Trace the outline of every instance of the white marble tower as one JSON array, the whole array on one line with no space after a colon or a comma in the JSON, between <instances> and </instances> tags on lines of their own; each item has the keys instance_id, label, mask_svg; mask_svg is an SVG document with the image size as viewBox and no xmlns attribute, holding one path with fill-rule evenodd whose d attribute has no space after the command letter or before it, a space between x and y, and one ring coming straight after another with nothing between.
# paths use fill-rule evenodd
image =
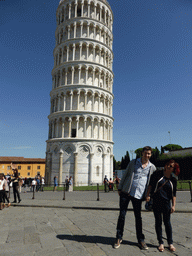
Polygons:
<instances>
[{"instance_id":1,"label":"white marble tower","mask_svg":"<svg viewBox=\"0 0 192 256\"><path fill-rule=\"evenodd\" d=\"M46 159L46 182L53 183L53 177L58 176L60 184L65 181L66 176L72 176L74 180L74 184L78 186L98 183L102 183L104 176L113 177L113 119L112 115L113 99L113 74L112 70L113 58L112 46L113 38L112 30L113 20L113 13L107 0L61 0L56 13L57 26L55 34L56 40L56 45L53 53L54 57L54 66L52 72L52 90L50 94L51 100L51 106L49 118L49 134L47 142Z\"/></svg>"}]
</instances>

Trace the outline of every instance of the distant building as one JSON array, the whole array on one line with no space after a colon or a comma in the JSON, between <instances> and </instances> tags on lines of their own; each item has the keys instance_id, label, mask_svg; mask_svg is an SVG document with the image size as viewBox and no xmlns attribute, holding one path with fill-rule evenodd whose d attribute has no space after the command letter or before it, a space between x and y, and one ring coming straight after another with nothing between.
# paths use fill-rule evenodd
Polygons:
<instances>
[{"instance_id":1,"label":"distant building","mask_svg":"<svg viewBox=\"0 0 192 256\"><path fill-rule=\"evenodd\" d=\"M45 173L45 159L37 158L33 158L15 157L8 157L2 156L4 157L0 157L0 172L6 174L4 175L12 174L11 163L17 166L18 171L21 178L27 177L28 178L32 177L32 178L36 176L36 175L40 175L44 177Z\"/></svg>"},{"instance_id":2,"label":"distant building","mask_svg":"<svg viewBox=\"0 0 192 256\"><path fill-rule=\"evenodd\" d=\"M187 147L189 148L185 148L171 151L167 153L164 153L164 155L176 157L181 156L192 156L192 147Z\"/></svg>"}]
</instances>

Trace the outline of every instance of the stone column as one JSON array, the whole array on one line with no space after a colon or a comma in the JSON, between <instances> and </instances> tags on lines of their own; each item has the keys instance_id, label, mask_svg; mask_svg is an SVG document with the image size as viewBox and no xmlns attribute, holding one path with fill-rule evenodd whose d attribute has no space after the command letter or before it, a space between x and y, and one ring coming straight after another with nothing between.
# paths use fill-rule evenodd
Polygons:
<instances>
[{"instance_id":1,"label":"stone column","mask_svg":"<svg viewBox=\"0 0 192 256\"><path fill-rule=\"evenodd\" d=\"M77 95L77 110L79 110L79 106L80 96L80 92L78 90Z\"/></svg>"},{"instance_id":2,"label":"stone column","mask_svg":"<svg viewBox=\"0 0 192 256\"><path fill-rule=\"evenodd\" d=\"M84 138L88 137L87 136L86 125L87 120L88 119L84 118Z\"/></svg>"},{"instance_id":3,"label":"stone column","mask_svg":"<svg viewBox=\"0 0 192 256\"><path fill-rule=\"evenodd\" d=\"M76 136L78 139L78 135L79 123L79 118L77 116L76 121Z\"/></svg>"},{"instance_id":4,"label":"stone column","mask_svg":"<svg viewBox=\"0 0 192 256\"><path fill-rule=\"evenodd\" d=\"M90 186L93 182L93 159L94 153L90 153L89 156L90 154L90 166L89 179L89 184Z\"/></svg>"},{"instance_id":5,"label":"stone column","mask_svg":"<svg viewBox=\"0 0 192 256\"><path fill-rule=\"evenodd\" d=\"M78 164L78 152L74 152L74 185L77 186L78 178L77 178Z\"/></svg>"},{"instance_id":6,"label":"stone column","mask_svg":"<svg viewBox=\"0 0 192 256\"><path fill-rule=\"evenodd\" d=\"M69 20L71 17L71 4L69 4Z\"/></svg>"},{"instance_id":7,"label":"stone column","mask_svg":"<svg viewBox=\"0 0 192 256\"><path fill-rule=\"evenodd\" d=\"M71 125L72 119L70 118L68 119L69 125L69 132L68 137L71 138Z\"/></svg>"},{"instance_id":8,"label":"stone column","mask_svg":"<svg viewBox=\"0 0 192 256\"><path fill-rule=\"evenodd\" d=\"M81 42L79 48L80 46L80 61L82 57L82 45Z\"/></svg>"},{"instance_id":9,"label":"stone column","mask_svg":"<svg viewBox=\"0 0 192 256\"><path fill-rule=\"evenodd\" d=\"M94 5L94 14L96 20L96 5Z\"/></svg>"},{"instance_id":10,"label":"stone column","mask_svg":"<svg viewBox=\"0 0 192 256\"><path fill-rule=\"evenodd\" d=\"M83 22L80 23L81 31L80 37L82 38L83 30Z\"/></svg>"},{"instance_id":11,"label":"stone column","mask_svg":"<svg viewBox=\"0 0 192 256\"><path fill-rule=\"evenodd\" d=\"M88 78L88 67L86 67L86 79L85 84L87 84Z\"/></svg>"},{"instance_id":12,"label":"stone column","mask_svg":"<svg viewBox=\"0 0 192 256\"><path fill-rule=\"evenodd\" d=\"M81 67L78 68L79 72L79 83L80 85L81 77Z\"/></svg>"},{"instance_id":13,"label":"stone column","mask_svg":"<svg viewBox=\"0 0 192 256\"><path fill-rule=\"evenodd\" d=\"M77 16L77 3L75 3L75 19Z\"/></svg>"},{"instance_id":14,"label":"stone column","mask_svg":"<svg viewBox=\"0 0 192 256\"><path fill-rule=\"evenodd\" d=\"M63 111L65 111L66 107L66 95L64 93L63 99L64 97L63 102Z\"/></svg>"},{"instance_id":15,"label":"stone column","mask_svg":"<svg viewBox=\"0 0 192 256\"><path fill-rule=\"evenodd\" d=\"M69 55L69 46L67 46L67 55L66 60L68 63Z\"/></svg>"},{"instance_id":16,"label":"stone column","mask_svg":"<svg viewBox=\"0 0 192 256\"><path fill-rule=\"evenodd\" d=\"M101 49L99 49L99 63L101 63Z\"/></svg>"},{"instance_id":17,"label":"stone column","mask_svg":"<svg viewBox=\"0 0 192 256\"><path fill-rule=\"evenodd\" d=\"M102 177L102 182L104 180L105 172L105 166L106 158L106 154L104 152L103 157L103 164Z\"/></svg>"},{"instance_id":18,"label":"stone column","mask_svg":"<svg viewBox=\"0 0 192 256\"><path fill-rule=\"evenodd\" d=\"M67 71L65 71L65 85L67 85Z\"/></svg>"},{"instance_id":19,"label":"stone column","mask_svg":"<svg viewBox=\"0 0 192 256\"><path fill-rule=\"evenodd\" d=\"M95 44L93 47L93 61L97 60L96 59L95 54Z\"/></svg>"},{"instance_id":20,"label":"stone column","mask_svg":"<svg viewBox=\"0 0 192 256\"><path fill-rule=\"evenodd\" d=\"M65 120L66 119L62 120L62 138L64 138L64 126Z\"/></svg>"},{"instance_id":21,"label":"stone column","mask_svg":"<svg viewBox=\"0 0 192 256\"><path fill-rule=\"evenodd\" d=\"M92 94L92 111L94 111L94 94Z\"/></svg>"},{"instance_id":22,"label":"stone column","mask_svg":"<svg viewBox=\"0 0 192 256\"><path fill-rule=\"evenodd\" d=\"M89 57L89 46L90 45L86 44L87 56L87 61Z\"/></svg>"},{"instance_id":23,"label":"stone column","mask_svg":"<svg viewBox=\"0 0 192 256\"><path fill-rule=\"evenodd\" d=\"M111 154L110 157L110 179L111 177L113 181L113 156L115 156Z\"/></svg>"},{"instance_id":24,"label":"stone column","mask_svg":"<svg viewBox=\"0 0 192 256\"><path fill-rule=\"evenodd\" d=\"M100 96L98 96L98 112L100 112Z\"/></svg>"},{"instance_id":25,"label":"stone column","mask_svg":"<svg viewBox=\"0 0 192 256\"><path fill-rule=\"evenodd\" d=\"M93 79L92 84L94 87L95 79L95 69L93 69Z\"/></svg>"},{"instance_id":26,"label":"stone column","mask_svg":"<svg viewBox=\"0 0 192 256\"><path fill-rule=\"evenodd\" d=\"M109 111L109 100L108 98L107 105L107 111L108 109L107 114L109 115L110 114Z\"/></svg>"},{"instance_id":27,"label":"stone column","mask_svg":"<svg viewBox=\"0 0 192 256\"><path fill-rule=\"evenodd\" d=\"M73 92L71 90L70 95L70 110L72 110L73 102Z\"/></svg>"},{"instance_id":28,"label":"stone column","mask_svg":"<svg viewBox=\"0 0 192 256\"><path fill-rule=\"evenodd\" d=\"M84 5L84 4L85 3L81 2L81 17L85 16L84 15L83 12L84 10L83 11L84 7L83 9Z\"/></svg>"},{"instance_id":29,"label":"stone column","mask_svg":"<svg viewBox=\"0 0 192 256\"><path fill-rule=\"evenodd\" d=\"M61 61L63 64L63 58L64 48L62 46L62 54Z\"/></svg>"},{"instance_id":30,"label":"stone column","mask_svg":"<svg viewBox=\"0 0 192 256\"><path fill-rule=\"evenodd\" d=\"M59 94L58 97L58 111L61 111L61 105L60 107L61 103L61 94Z\"/></svg>"},{"instance_id":31,"label":"stone column","mask_svg":"<svg viewBox=\"0 0 192 256\"><path fill-rule=\"evenodd\" d=\"M85 108L83 109L87 110L87 92L85 92Z\"/></svg>"},{"instance_id":32,"label":"stone column","mask_svg":"<svg viewBox=\"0 0 192 256\"><path fill-rule=\"evenodd\" d=\"M57 120L56 123L56 138L60 137L59 136L59 120Z\"/></svg>"},{"instance_id":33,"label":"stone column","mask_svg":"<svg viewBox=\"0 0 192 256\"><path fill-rule=\"evenodd\" d=\"M54 120L52 123L52 138L54 138Z\"/></svg>"},{"instance_id":34,"label":"stone column","mask_svg":"<svg viewBox=\"0 0 192 256\"><path fill-rule=\"evenodd\" d=\"M98 86L100 87L101 74L101 70L99 70L99 77Z\"/></svg>"},{"instance_id":35,"label":"stone column","mask_svg":"<svg viewBox=\"0 0 192 256\"><path fill-rule=\"evenodd\" d=\"M73 54L72 59L74 62L75 58L75 44L73 44Z\"/></svg>"},{"instance_id":36,"label":"stone column","mask_svg":"<svg viewBox=\"0 0 192 256\"><path fill-rule=\"evenodd\" d=\"M96 25L94 25L94 39L96 39Z\"/></svg>"},{"instance_id":37,"label":"stone column","mask_svg":"<svg viewBox=\"0 0 192 256\"><path fill-rule=\"evenodd\" d=\"M60 154L59 159L59 185L61 188L62 184L62 172L63 158L63 152L58 153Z\"/></svg>"},{"instance_id":38,"label":"stone column","mask_svg":"<svg viewBox=\"0 0 192 256\"><path fill-rule=\"evenodd\" d=\"M104 121L103 132L103 140L105 140L105 123Z\"/></svg>"},{"instance_id":39,"label":"stone column","mask_svg":"<svg viewBox=\"0 0 192 256\"><path fill-rule=\"evenodd\" d=\"M89 29L90 23L88 23L87 26L87 36L89 39L89 32L90 34Z\"/></svg>"},{"instance_id":40,"label":"stone column","mask_svg":"<svg viewBox=\"0 0 192 256\"><path fill-rule=\"evenodd\" d=\"M94 138L94 120L91 120L91 138Z\"/></svg>"},{"instance_id":41,"label":"stone column","mask_svg":"<svg viewBox=\"0 0 192 256\"><path fill-rule=\"evenodd\" d=\"M102 8L100 8L100 23L102 20Z\"/></svg>"},{"instance_id":42,"label":"stone column","mask_svg":"<svg viewBox=\"0 0 192 256\"><path fill-rule=\"evenodd\" d=\"M100 123L101 121L99 119L98 124L98 139L100 139Z\"/></svg>"},{"instance_id":43,"label":"stone column","mask_svg":"<svg viewBox=\"0 0 192 256\"><path fill-rule=\"evenodd\" d=\"M68 39L70 39L70 25L68 25Z\"/></svg>"},{"instance_id":44,"label":"stone column","mask_svg":"<svg viewBox=\"0 0 192 256\"><path fill-rule=\"evenodd\" d=\"M76 22L74 22L74 38L76 38Z\"/></svg>"},{"instance_id":45,"label":"stone column","mask_svg":"<svg viewBox=\"0 0 192 256\"><path fill-rule=\"evenodd\" d=\"M88 3L88 16L90 19L90 3Z\"/></svg>"},{"instance_id":46,"label":"stone column","mask_svg":"<svg viewBox=\"0 0 192 256\"><path fill-rule=\"evenodd\" d=\"M104 73L104 87L106 90L106 73Z\"/></svg>"},{"instance_id":47,"label":"stone column","mask_svg":"<svg viewBox=\"0 0 192 256\"><path fill-rule=\"evenodd\" d=\"M74 66L72 66L72 74L71 83L73 86L74 80Z\"/></svg>"}]
</instances>

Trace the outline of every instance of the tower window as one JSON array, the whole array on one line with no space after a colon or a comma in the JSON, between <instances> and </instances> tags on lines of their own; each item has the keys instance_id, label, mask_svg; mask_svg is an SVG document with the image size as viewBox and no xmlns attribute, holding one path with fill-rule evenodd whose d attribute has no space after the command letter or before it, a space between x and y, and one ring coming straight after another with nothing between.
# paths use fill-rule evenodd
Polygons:
<instances>
[{"instance_id":1,"label":"tower window","mask_svg":"<svg viewBox=\"0 0 192 256\"><path fill-rule=\"evenodd\" d=\"M72 129L72 136L70 137L76 137L76 129Z\"/></svg>"},{"instance_id":2,"label":"tower window","mask_svg":"<svg viewBox=\"0 0 192 256\"><path fill-rule=\"evenodd\" d=\"M81 15L81 9L79 7L77 10L77 16L80 17Z\"/></svg>"}]
</instances>

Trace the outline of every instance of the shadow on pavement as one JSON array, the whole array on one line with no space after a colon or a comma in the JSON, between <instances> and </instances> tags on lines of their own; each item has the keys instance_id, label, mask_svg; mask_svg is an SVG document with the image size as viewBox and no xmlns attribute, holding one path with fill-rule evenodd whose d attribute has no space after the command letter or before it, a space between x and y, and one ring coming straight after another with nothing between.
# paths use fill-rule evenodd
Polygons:
<instances>
[{"instance_id":1,"label":"shadow on pavement","mask_svg":"<svg viewBox=\"0 0 192 256\"><path fill-rule=\"evenodd\" d=\"M115 241L117 239L113 237L95 236L77 235L66 235L62 234L64 235L57 235L56 237L61 240L67 240L79 242L90 243L96 244L97 243L108 245L112 245L112 247ZM124 244L132 246L138 246L138 244L137 242L133 242L125 240L123 240L122 244ZM147 243L148 247L152 247L156 248L158 246L152 245Z\"/></svg>"}]
</instances>

